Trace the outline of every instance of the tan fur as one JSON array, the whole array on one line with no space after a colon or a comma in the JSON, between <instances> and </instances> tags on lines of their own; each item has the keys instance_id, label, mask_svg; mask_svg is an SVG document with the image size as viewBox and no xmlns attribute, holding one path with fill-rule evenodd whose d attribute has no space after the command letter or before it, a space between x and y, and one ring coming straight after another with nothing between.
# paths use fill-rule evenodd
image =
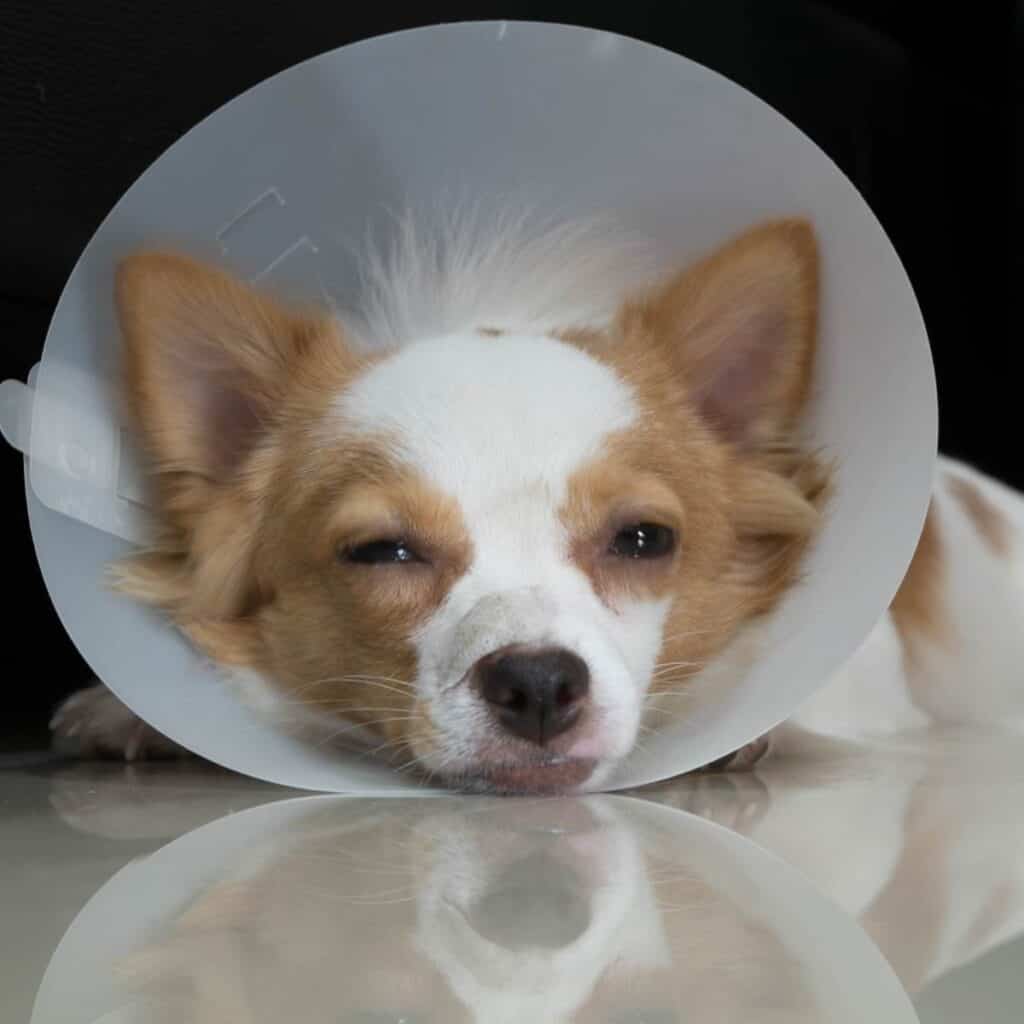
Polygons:
<instances>
[{"instance_id":1,"label":"tan fur","mask_svg":"<svg viewBox=\"0 0 1024 1024\"><path fill-rule=\"evenodd\" d=\"M949 644L951 625L942 598L945 571L941 525L936 505L932 503L929 508L921 535L910 567L890 607L893 623L899 633L908 669L913 670L923 642L942 645Z\"/></svg>"},{"instance_id":2,"label":"tan fur","mask_svg":"<svg viewBox=\"0 0 1024 1024\"><path fill-rule=\"evenodd\" d=\"M219 272L180 257L148 253L130 259L119 273L117 297L124 338L128 404L153 460L156 503L164 530L152 550L119 569L124 590L163 609L214 660L259 670L296 702L377 728L390 752L430 748L433 726L414 692L415 658L411 637L470 563L472 551L456 504L395 462L388 437L350 437L322 430L329 404L371 361L351 354L339 327L323 315L292 311ZM611 607L626 594L673 597L662 658L699 666L721 651L742 624L771 610L796 579L827 494L828 469L792 436L807 396L815 343L818 291L814 235L803 221L781 221L750 232L696 266L626 303L610 331L566 330L561 336L610 366L633 387L641 409L640 425L612 439L600 457L573 477L563 514L576 560ZM605 552L616 526L648 517L675 528L681 541L676 555L658 564L610 559ZM337 558L344 546L376 539L397 531L425 556L425 564L368 569ZM205 397L210 390L227 399L219 413ZM660 675L656 690L680 682ZM738 378L731 360L747 368Z\"/></svg>"},{"instance_id":3,"label":"tan fur","mask_svg":"<svg viewBox=\"0 0 1024 1024\"><path fill-rule=\"evenodd\" d=\"M762 414L744 427L745 442L773 445L793 427L808 398L817 338L819 291L817 247L813 230L805 220L772 221L742 235L695 265L670 279L651 293L625 306L617 330L627 339L644 346L669 347L669 357L683 373L691 402L711 401L702 413L727 436L735 431L728 414L709 393L711 383L723 370L722 361L736 356L737 335L754 337L772 327L787 335L784 360L766 367L753 360ZM629 362L617 361L626 371L645 362L627 348Z\"/></svg>"},{"instance_id":4,"label":"tan fur","mask_svg":"<svg viewBox=\"0 0 1024 1024\"><path fill-rule=\"evenodd\" d=\"M961 505L981 537L994 555L1002 558L1011 551L1013 533L1011 525L1004 515L984 494L979 487L966 478L951 475L948 480L949 491Z\"/></svg>"},{"instance_id":5,"label":"tan fur","mask_svg":"<svg viewBox=\"0 0 1024 1024\"><path fill-rule=\"evenodd\" d=\"M178 256L144 252L122 264L117 277L117 302L124 343L125 392L129 413L152 460L154 495L164 530L153 551L123 577L128 588L139 596L159 597L153 588L165 587L161 604L171 600L180 619L232 619L244 614L261 596L251 591L251 548L265 510L265 494L282 455L275 433L289 416L310 419L320 411L331 386L340 388L357 367L338 337L338 328L328 318L291 312L223 273ZM238 452L219 452L210 440L216 425L197 421L195 406L181 390L220 377L238 393L238 420L250 423Z\"/></svg>"}]
</instances>

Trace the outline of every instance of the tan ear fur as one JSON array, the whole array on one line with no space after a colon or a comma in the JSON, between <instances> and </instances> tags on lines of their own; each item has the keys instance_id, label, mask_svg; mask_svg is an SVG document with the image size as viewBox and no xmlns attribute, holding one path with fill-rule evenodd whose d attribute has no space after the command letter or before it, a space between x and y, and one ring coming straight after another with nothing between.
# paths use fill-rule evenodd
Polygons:
<instances>
[{"instance_id":1,"label":"tan ear fur","mask_svg":"<svg viewBox=\"0 0 1024 1024\"><path fill-rule=\"evenodd\" d=\"M323 318L292 311L221 270L170 252L143 251L128 258L119 267L116 284L116 301L124 345L125 395L159 472L194 474L218 483L241 463L286 391L293 364L323 327Z\"/></svg>"},{"instance_id":2,"label":"tan ear fur","mask_svg":"<svg viewBox=\"0 0 1024 1024\"><path fill-rule=\"evenodd\" d=\"M638 329L659 344L682 369L689 394L706 421L724 438L743 445L760 442L788 431L803 408L808 395L816 346L819 296L817 244L811 224L799 218L766 223L729 242L709 256L624 306L620 320L626 336Z\"/></svg>"},{"instance_id":3,"label":"tan ear fur","mask_svg":"<svg viewBox=\"0 0 1024 1024\"><path fill-rule=\"evenodd\" d=\"M336 327L326 316L293 310L218 269L174 253L142 251L122 262L117 275L116 299L123 340L124 398L151 464L153 488L152 499L162 531L154 549L116 569L121 589L169 611L182 629L218 643L202 645L222 661L243 661L254 645L251 629L229 634L226 624L250 613L265 598L251 574L252 551L279 456L278 448L289 417L311 403L312 382L341 384L355 364Z\"/></svg>"}]
</instances>

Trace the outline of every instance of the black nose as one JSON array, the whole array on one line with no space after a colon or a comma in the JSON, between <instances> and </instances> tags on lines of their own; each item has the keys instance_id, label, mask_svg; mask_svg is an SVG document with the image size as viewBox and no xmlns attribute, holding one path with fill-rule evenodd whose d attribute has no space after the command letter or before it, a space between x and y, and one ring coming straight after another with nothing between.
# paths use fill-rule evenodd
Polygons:
<instances>
[{"instance_id":1,"label":"black nose","mask_svg":"<svg viewBox=\"0 0 1024 1024\"><path fill-rule=\"evenodd\" d=\"M493 653L478 664L477 671L482 695L492 708L496 717L509 732L541 745L568 730L579 719L589 688L589 672L585 662L570 651L560 648L540 649L514 648Z\"/></svg>"}]
</instances>

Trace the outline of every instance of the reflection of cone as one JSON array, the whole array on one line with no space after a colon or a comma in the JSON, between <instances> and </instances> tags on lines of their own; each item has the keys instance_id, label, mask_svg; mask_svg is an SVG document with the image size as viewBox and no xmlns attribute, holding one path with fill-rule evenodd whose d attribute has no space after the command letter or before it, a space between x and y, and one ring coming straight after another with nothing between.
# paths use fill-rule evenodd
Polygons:
<instances>
[{"instance_id":1,"label":"reflection of cone","mask_svg":"<svg viewBox=\"0 0 1024 1024\"><path fill-rule=\"evenodd\" d=\"M912 1007L884 960L853 922L785 864L726 829L642 801L598 797L562 802L575 824L565 835L542 828L527 801L289 799L229 815L183 837L111 879L79 913L51 960L37 998L33 1024L70 1019L86 1005L96 1012L119 1006L103 1020L118 1024L280 1019L290 1009L317 1020L395 1010L396 1000L437 1021L471 1019L499 1024L628 1015L642 1005L712 1020L860 1024L863 1019L912 1024ZM567 917L526 913L517 900L532 879L553 906ZM577 870L583 840L593 872Z\"/></svg>"},{"instance_id":2,"label":"reflection of cone","mask_svg":"<svg viewBox=\"0 0 1024 1024\"><path fill-rule=\"evenodd\" d=\"M569 220L593 214L627 215L625 228L654 237L680 265L762 218L799 213L815 223L824 256L822 353L806 430L839 469L828 524L798 586L767 630L767 652L736 687L650 741L608 785L636 785L695 768L736 751L792 713L853 651L890 601L910 560L931 485L936 420L933 380L921 319L898 259L859 195L814 145L764 104L722 78L681 58L641 43L563 26L509 24L500 38L492 25L460 24L392 35L329 53L270 80L213 115L168 151L124 197L97 233L68 283L47 338L41 374L71 366L83 376L74 398L87 413L115 415L108 391L117 335L109 307L114 263L144 240L171 239L239 272L322 304L325 293L346 305L357 277L351 254L339 240L388 223L384 208L434 209L456 166L471 178L460 183L484 208L524 191L522 182L545 183L526 198L544 219ZM154 729L213 761L261 778L305 788L364 792L407 791L412 784L385 769L280 735L229 697L211 665L196 669L184 641L161 621L102 589L106 567L125 553L134 512L121 483L105 497L58 490L43 464L32 467L29 512L41 569L61 619L97 676ZM74 465L95 468L96 448ZM303 153L303 159L282 161L281 153Z\"/></svg>"}]
</instances>

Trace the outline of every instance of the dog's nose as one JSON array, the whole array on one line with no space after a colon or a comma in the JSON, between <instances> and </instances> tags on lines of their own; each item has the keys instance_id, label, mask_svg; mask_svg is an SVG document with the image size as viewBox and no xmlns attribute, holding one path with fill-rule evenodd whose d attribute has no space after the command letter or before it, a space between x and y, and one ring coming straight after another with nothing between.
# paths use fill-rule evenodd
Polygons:
<instances>
[{"instance_id":1,"label":"dog's nose","mask_svg":"<svg viewBox=\"0 0 1024 1024\"><path fill-rule=\"evenodd\" d=\"M477 674L482 695L491 707L496 718L510 733L541 745L568 730L579 718L589 691L589 673L586 663L574 653L562 648L533 649L513 647L497 651L478 662Z\"/></svg>"}]
</instances>

